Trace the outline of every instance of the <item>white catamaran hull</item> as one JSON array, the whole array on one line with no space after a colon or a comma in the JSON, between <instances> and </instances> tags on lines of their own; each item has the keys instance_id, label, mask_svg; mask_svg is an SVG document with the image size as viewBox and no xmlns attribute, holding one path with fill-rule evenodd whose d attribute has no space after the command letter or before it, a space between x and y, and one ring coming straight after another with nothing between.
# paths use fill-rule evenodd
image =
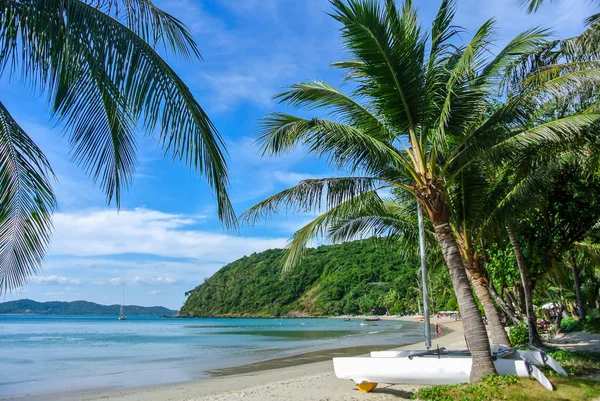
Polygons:
<instances>
[{"instance_id":1,"label":"white catamaran hull","mask_svg":"<svg viewBox=\"0 0 600 401\"><path fill-rule=\"evenodd\" d=\"M357 385L365 382L380 383L439 385L449 385L469 382L472 362L472 357L446 357L429 356L410 359L406 357L375 357L333 358L335 375L339 378L353 380ZM535 377L547 389L552 390L552 385L544 375L534 366L528 365L524 360L498 359L493 362L499 375L516 375L522 377Z\"/></svg>"},{"instance_id":2,"label":"white catamaran hull","mask_svg":"<svg viewBox=\"0 0 600 401\"><path fill-rule=\"evenodd\" d=\"M529 362L539 368L546 367L550 367L562 376L567 376L567 373L554 358L540 351L520 350L515 350L514 352L509 354L506 356L501 356L501 358L515 360L524 360ZM400 351L374 351L370 353L370 357L381 358L406 358L416 353L420 353L424 351L408 350L404 350ZM509 347L503 346L505 349Z\"/></svg>"}]
</instances>

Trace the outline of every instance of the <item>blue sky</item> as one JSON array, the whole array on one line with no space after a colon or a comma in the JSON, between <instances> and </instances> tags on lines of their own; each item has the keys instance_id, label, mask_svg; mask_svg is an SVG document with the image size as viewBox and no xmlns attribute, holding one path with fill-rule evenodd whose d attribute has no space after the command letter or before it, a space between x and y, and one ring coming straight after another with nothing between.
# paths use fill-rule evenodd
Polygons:
<instances>
[{"instance_id":1,"label":"blue sky","mask_svg":"<svg viewBox=\"0 0 600 401\"><path fill-rule=\"evenodd\" d=\"M178 309L185 299L184 292L193 288L225 264L245 255L275 247L283 247L291 234L309 220L311 216L284 215L253 228L245 227L235 233L224 231L216 219L213 198L204 181L185 168L162 158L162 154L150 137L141 141L136 178L130 190L124 197L121 212L106 206L104 196L77 166L70 162L66 141L49 119L44 98L14 77L11 82L5 77L0 80L0 96L11 113L46 153L58 177L56 185L59 207L54 219L55 231L43 272L20 291L5 296L4 300L30 298L38 301L83 299L104 304L119 303L125 287L127 304L160 305ZM339 86L343 77L327 65L343 58L336 22L325 13L331 9L325 0L156 0L157 4L191 26L205 61L189 63L168 59L212 118L227 143L232 186L229 193L238 214L270 194L293 185L304 178L336 174L319 161L299 150L280 158L261 158L253 143L257 133L258 120L271 110L286 110L274 102L271 97L288 84L317 78ZM550 27L559 38L576 34L583 29L583 19L598 10L586 0L568 0L548 2L537 15L528 16L515 0L460 0L455 22L472 33L488 18L497 17L499 46L523 30L536 26ZM416 1L424 26L428 26L438 7L438 1Z\"/></svg>"}]
</instances>

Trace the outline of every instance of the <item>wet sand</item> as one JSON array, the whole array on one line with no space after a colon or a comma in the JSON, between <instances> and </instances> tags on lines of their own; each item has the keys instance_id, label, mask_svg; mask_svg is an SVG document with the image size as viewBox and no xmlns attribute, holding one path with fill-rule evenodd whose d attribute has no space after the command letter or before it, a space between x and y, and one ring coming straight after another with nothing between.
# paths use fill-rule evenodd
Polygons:
<instances>
[{"instance_id":1,"label":"wet sand","mask_svg":"<svg viewBox=\"0 0 600 401\"><path fill-rule=\"evenodd\" d=\"M358 392L351 381L337 379L334 374L331 358L335 356L348 355L381 349L381 347L351 347L341 349L310 353L212 372L215 377L186 383L125 389L106 389L29 395L12 399L16 400L49 401L185 401L261 401L265 400L316 401L341 401L364 400L365 394ZM444 327L445 335L433 339L433 347L437 346L458 349L465 349L462 323L443 319L433 319L432 323L440 323ZM369 400L389 400L408 399L419 386L411 385L382 385L369 394ZM422 349L424 344L418 343L400 347L397 349ZM410 318L398 318L398 320L415 320Z\"/></svg>"}]
</instances>

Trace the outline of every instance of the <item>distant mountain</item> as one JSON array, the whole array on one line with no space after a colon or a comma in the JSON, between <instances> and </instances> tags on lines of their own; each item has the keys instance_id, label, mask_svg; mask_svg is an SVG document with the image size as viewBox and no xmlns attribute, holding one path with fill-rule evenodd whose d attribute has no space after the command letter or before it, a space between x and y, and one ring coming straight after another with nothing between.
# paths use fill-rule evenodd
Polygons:
<instances>
[{"instance_id":1,"label":"distant mountain","mask_svg":"<svg viewBox=\"0 0 600 401\"><path fill-rule=\"evenodd\" d=\"M38 302L27 299L20 299L22 300L11 301L0 303L0 314L46 314L69 315L119 315L120 305L101 305L96 303L84 301L60 302L62 301ZM145 307L134 305L123 305L124 313L128 316L161 316L165 315L170 316L174 315L177 311L168 309L160 306Z\"/></svg>"}]
</instances>

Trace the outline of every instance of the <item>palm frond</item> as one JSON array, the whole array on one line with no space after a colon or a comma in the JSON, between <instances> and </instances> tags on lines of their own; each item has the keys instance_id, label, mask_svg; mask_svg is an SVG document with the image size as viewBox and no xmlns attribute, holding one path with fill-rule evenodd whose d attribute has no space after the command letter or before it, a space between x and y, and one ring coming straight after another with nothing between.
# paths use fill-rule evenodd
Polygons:
<instances>
[{"instance_id":1,"label":"palm frond","mask_svg":"<svg viewBox=\"0 0 600 401\"><path fill-rule=\"evenodd\" d=\"M355 66L362 74L358 91L373 100L376 109L387 110L388 121L401 132L409 132L413 135L412 142L416 144L416 124L421 119L419 114L422 110L424 72L422 68L426 41L419 28L415 11L410 1L406 0L401 11L396 9L394 1L387 1L382 8L378 2L367 0L351 0L347 4L340 0L331 0L336 12L331 15L342 24L342 37L347 49L361 62Z\"/></svg>"},{"instance_id":2,"label":"palm frond","mask_svg":"<svg viewBox=\"0 0 600 401\"><path fill-rule=\"evenodd\" d=\"M55 200L49 180L53 175L50 165L42 152L12 117L2 102L0 102L0 294L23 286L29 277L36 273L40 267L48 245L52 228L51 214L55 206Z\"/></svg>"},{"instance_id":3,"label":"palm frond","mask_svg":"<svg viewBox=\"0 0 600 401\"><path fill-rule=\"evenodd\" d=\"M145 41L156 47L161 43L166 51L170 51L176 56L182 56L187 59L196 58L201 59L200 53L191 33L188 27L175 17L158 7L151 0L122 0L118 2L109 1L104 7L100 7L101 10L115 19L123 22L128 28L134 32ZM94 1L90 0L87 2L93 5Z\"/></svg>"},{"instance_id":4,"label":"palm frond","mask_svg":"<svg viewBox=\"0 0 600 401\"><path fill-rule=\"evenodd\" d=\"M548 152L555 155L569 148L572 143L580 141L583 135L587 133L586 129L600 120L600 113L594 112L582 113L543 123L529 129L523 131L499 143L486 152L489 159L497 162L501 160L508 161L528 154Z\"/></svg>"},{"instance_id":5,"label":"palm frond","mask_svg":"<svg viewBox=\"0 0 600 401\"><path fill-rule=\"evenodd\" d=\"M544 0L520 0L521 5L526 5L528 13L532 13L538 10L542 4L543 4Z\"/></svg>"},{"instance_id":6,"label":"palm frond","mask_svg":"<svg viewBox=\"0 0 600 401\"><path fill-rule=\"evenodd\" d=\"M109 203L113 200L119 205L121 189L130 182L135 164L132 127L140 124L147 135L157 134L159 145L175 160L179 160L206 177L217 198L219 218L229 225L236 221L227 193L228 174L223 152L224 144L216 128L180 78L144 39L145 33L140 36L114 18L99 9L77 0L47 0L42 6L36 1L8 2L0 8L0 69L20 64L22 77L31 80L34 86L47 91L52 110L58 121L64 121L71 130L70 141L75 158L93 178L99 181ZM166 15L158 16L151 3L141 0L128 0L129 8L143 13L130 23L142 24L150 19L155 20L152 32L159 32L176 50L185 45L195 53L180 26ZM89 113L92 104L105 110L97 119ZM80 113L76 106L89 102L88 112ZM103 144L104 150L92 149L98 143ZM91 144L91 135L99 135ZM121 164L117 167L111 166L110 162Z\"/></svg>"},{"instance_id":7,"label":"palm frond","mask_svg":"<svg viewBox=\"0 0 600 401\"><path fill-rule=\"evenodd\" d=\"M441 57L443 59L448 49L452 49L451 40L463 29L451 25L455 15L457 6L455 0L442 0L436 16L432 22L430 50L429 55L429 69L439 62Z\"/></svg>"},{"instance_id":8,"label":"palm frond","mask_svg":"<svg viewBox=\"0 0 600 401\"><path fill-rule=\"evenodd\" d=\"M342 220L350 213L357 210L374 207L382 201L376 190L370 190L358 194L331 207L312 221L294 233L291 239L288 241L287 248L283 256L283 271L285 272L290 270L297 266L304 256L310 241L326 235L329 228L336 225L338 221Z\"/></svg>"},{"instance_id":9,"label":"palm frond","mask_svg":"<svg viewBox=\"0 0 600 401\"><path fill-rule=\"evenodd\" d=\"M484 55L489 44L495 22L491 19L485 22L478 30L470 42L459 54L446 82L445 95L436 123L436 129L432 131L435 135L432 139L434 145L443 151L447 150L446 129L450 127L449 132L456 133L464 131L459 128L471 124L474 116L480 117L485 103L481 100L485 99L485 92L472 83L472 77L476 74L483 60Z\"/></svg>"},{"instance_id":10,"label":"palm frond","mask_svg":"<svg viewBox=\"0 0 600 401\"><path fill-rule=\"evenodd\" d=\"M307 82L291 85L288 90L274 97L280 101L295 107L305 107L310 110L319 109L324 109L339 121L347 125L352 125L369 135L378 140L384 142L393 140L394 137L389 128L381 119L365 106L327 83L320 81Z\"/></svg>"},{"instance_id":11,"label":"palm frond","mask_svg":"<svg viewBox=\"0 0 600 401\"><path fill-rule=\"evenodd\" d=\"M380 139L378 133L368 132L363 132L360 127L317 118L309 120L284 113L271 113L261 121L261 135L258 140L264 154L276 155L284 153L299 145L304 145L308 147L308 151L320 157L327 156L329 164L337 168L348 167L353 171L364 169L370 170L386 168L394 164L399 165L404 164L408 165L405 155L396 151L390 144Z\"/></svg>"},{"instance_id":12,"label":"palm frond","mask_svg":"<svg viewBox=\"0 0 600 401\"><path fill-rule=\"evenodd\" d=\"M368 177L342 177L340 178L328 178L304 180L295 186L275 194L250 208L239 217L248 223L254 224L260 219L267 218L278 213L280 208L300 212L308 212L334 208L367 192L382 189L389 185L384 180Z\"/></svg>"},{"instance_id":13,"label":"palm frond","mask_svg":"<svg viewBox=\"0 0 600 401\"><path fill-rule=\"evenodd\" d=\"M515 73L510 71L516 67L514 63L526 58L538 55L546 49L551 44L550 37L551 32L547 29L541 28L532 28L521 33L511 40L485 67L480 75L481 79L487 80L490 84L498 85L502 83L499 79Z\"/></svg>"}]
</instances>

